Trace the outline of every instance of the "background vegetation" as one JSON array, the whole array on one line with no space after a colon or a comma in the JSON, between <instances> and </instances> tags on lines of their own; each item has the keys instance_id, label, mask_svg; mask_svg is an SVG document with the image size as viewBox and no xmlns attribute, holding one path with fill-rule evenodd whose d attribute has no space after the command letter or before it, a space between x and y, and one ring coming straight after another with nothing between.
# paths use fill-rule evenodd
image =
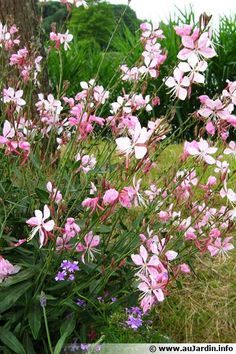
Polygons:
<instances>
[{"instance_id":1,"label":"background vegetation","mask_svg":"<svg viewBox=\"0 0 236 354\"><path fill-rule=\"evenodd\" d=\"M125 5L114 5L99 1L93 1L89 9L75 8L69 17L66 17L66 8L59 3L54 1L42 4L43 21L42 25L46 35L44 40L47 40L51 22L56 24L59 32L66 23L74 38L71 50L63 53L64 70L63 75L63 80L70 83L68 94L76 94L80 88L80 81L85 81L97 76L99 81L112 92L115 101L121 89L118 78L120 74L119 65L124 62L130 67L136 64L142 50L138 40L139 36L139 26L141 22L131 8ZM227 78L233 82L236 78L236 16L228 18L224 16L219 20L219 28L214 28L213 37L218 56L210 61L204 92L211 97L220 92L226 85ZM152 91L162 86L162 80L172 69L176 62L176 57L179 50L180 39L175 33L174 26L185 23L197 23L198 19L191 8L184 11L176 10L176 15L169 19L168 24L160 22L160 27L164 32L166 38L162 42L162 48L168 48L168 55L166 63L163 67L161 77L154 81L150 87ZM202 92L203 88L195 88L191 98L185 102L179 102L175 109L175 115L173 121L174 128L180 127L187 118L187 112L192 112L199 107L198 97ZM52 88L56 88L60 72L59 63L56 52L52 51L49 57L49 72ZM154 114L158 117L165 114L166 110L170 103L169 97L166 93L166 88L162 87L159 92L162 105L156 108ZM194 133L193 129L187 129L180 138L193 138ZM109 107L107 107L107 115L109 115Z\"/></svg>"},{"instance_id":2,"label":"background vegetation","mask_svg":"<svg viewBox=\"0 0 236 354\"><path fill-rule=\"evenodd\" d=\"M144 332L136 332L117 329L117 322L121 322L123 314L118 317L111 317L110 322L104 329L107 341L114 341L114 336L118 342L144 342L157 337L157 341L161 341L160 332L163 336L163 341L168 341L168 335L173 334L169 340L180 342L236 342L236 306L235 289L236 285L234 277L235 271L235 251L232 260L225 264L208 261L201 263L196 272L195 279L187 280L183 286L184 290L178 289L175 294L157 309L155 322L156 334L152 332L151 338L146 326ZM115 100L120 91L117 79L120 73L119 66L122 62L130 66L134 65L140 56L142 48L138 43L140 21L129 7L122 5L113 5L98 1L88 9L74 9L70 17L66 19L66 11L63 5L56 2L47 3L43 8L43 28L48 36L50 29L50 24L55 21L59 30L65 23L75 37L70 51L63 53L64 69L63 80L70 82L69 92L72 96L80 89L79 84L81 80L88 80L97 75L99 67L99 81L111 91ZM222 16L219 22L219 27L214 29L213 36L216 49L218 56L210 61L206 80L207 84L204 88L205 93L212 97L226 86L226 80L236 80L236 16L228 17ZM197 23L198 19L191 8L184 11L177 10L175 16L169 18L169 23L160 23L160 27L164 32L166 38L162 42L162 46L168 48L167 65L163 65L163 76L167 75L176 62L176 57L179 50L180 40L174 30L174 26L183 23ZM195 91L190 100L183 102L178 101L172 126L179 128L187 118L187 112L193 111L199 107L198 97L201 91L195 87ZM160 159L160 169L166 168L177 161L182 149L181 145L171 145ZM52 52L49 58L49 71L52 88L54 89L59 76L59 62L55 59L56 54ZM163 86L159 95L162 103L153 114L158 117L162 115L170 104L169 96L165 94L166 90ZM193 138L194 134L193 129L188 129L181 138ZM162 84L160 78L150 86L154 90ZM115 34L110 43L111 35L115 30ZM109 106L106 112L109 116Z\"/></svg>"}]
</instances>

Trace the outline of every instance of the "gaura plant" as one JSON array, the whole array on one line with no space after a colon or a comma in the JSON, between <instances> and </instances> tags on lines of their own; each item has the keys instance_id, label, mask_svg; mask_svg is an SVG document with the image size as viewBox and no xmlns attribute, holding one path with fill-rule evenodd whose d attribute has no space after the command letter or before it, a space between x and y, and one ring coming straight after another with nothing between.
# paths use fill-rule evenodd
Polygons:
<instances>
[{"instance_id":1,"label":"gaura plant","mask_svg":"<svg viewBox=\"0 0 236 354\"><path fill-rule=\"evenodd\" d=\"M227 81L223 92L210 97L203 94L199 98L199 108L190 114L182 130L188 125L201 124L196 140L184 142L182 154L177 163L163 170L159 169L159 158L163 150L174 141L176 134L171 126L177 100L188 100L197 85L201 85L204 93L205 74L210 59L217 55L206 16L203 15L197 28L187 25L175 27L176 35L182 37L176 65L166 77L162 77L162 68L168 55L168 48L162 48L161 42L165 35L161 30L148 23L141 24L140 28L143 51L140 59L131 69L123 62L120 67L123 88L118 97L112 98L112 91L100 84L97 77L81 84L81 91L71 98L66 95L67 86L59 79L57 92L42 92L41 79L45 59L33 48L21 48L20 35L16 26L0 25L1 81L1 177L0 304L1 321L0 340L4 351L6 347L18 353L35 353L43 346L44 353L60 353L65 343L77 338L80 343L99 341L110 315L123 310L126 318L122 325L137 331L145 322L145 316L152 318L153 308L159 306L183 278L194 272L197 256L218 258L223 262L232 251L236 217L234 184L236 145L231 138L235 127L236 82ZM69 51L74 37L67 31L63 33L51 32L49 51L57 52L62 74L61 51ZM164 84L171 101L165 116L157 118L158 106L162 104L157 92ZM84 5L84 1L63 1L69 10L74 6ZM157 83L152 95L146 93L153 79ZM147 126L142 125L142 115L150 115ZM108 106L111 115L102 114ZM88 350L87 344L81 344L81 349Z\"/></svg>"}]
</instances>

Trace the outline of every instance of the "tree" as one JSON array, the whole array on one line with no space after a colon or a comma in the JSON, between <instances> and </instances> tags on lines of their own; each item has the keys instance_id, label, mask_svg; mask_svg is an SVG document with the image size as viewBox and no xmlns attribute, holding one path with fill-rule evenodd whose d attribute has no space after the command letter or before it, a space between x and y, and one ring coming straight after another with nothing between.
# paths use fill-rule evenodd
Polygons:
<instances>
[{"instance_id":1,"label":"tree","mask_svg":"<svg viewBox=\"0 0 236 354\"><path fill-rule=\"evenodd\" d=\"M138 28L139 28L140 22L137 18L135 12L131 8L126 5L114 5L104 2L98 2L87 9L81 8L75 8L73 9L71 18L69 22L69 27L71 31L79 40L84 39L92 39L100 45L101 49L105 49L117 24L119 20L120 22L119 26L116 31L116 32L119 37L123 36L126 26L133 35ZM111 49L113 49L111 44Z\"/></svg>"},{"instance_id":2,"label":"tree","mask_svg":"<svg viewBox=\"0 0 236 354\"><path fill-rule=\"evenodd\" d=\"M19 27L19 31L21 39L21 43L28 44L32 41L32 39L37 37L39 30L39 18L37 14L37 0L0 0L0 21L5 24L8 23L15 24Z\"/></svg>"},{"instance_id":3,"label":"tree","mask_svg":"<svg viewBox=\"0 0 236 354\"><path fill-rule=\"evenodd\" d=\"M10 25L15 24L19 29L20 41L21 49L25 46L29 49L33 46L34 51L45 58L45 53L41 33L40 21L38 11L38 0L0 0L0 21L4 24L8 24ZM42 92L46 92L48 87L48 81L47 68L43 67L40 81L41 83L41 88ZM14 76L14 72L12 75Z\"/></svg>"},{"instance_id":4,"label":"tree","mask_svg":"<svg viewBox=\"0 0 236 354\"><path fill-rule=\"evenodd\" d=\"M57 27L57 30L60 31L60 29L64 23L68 15L68 13L67 9L65 5L56 1L55 2L49 1L51 2L43 2L39 3L40 9L42 13L43 18L43 22L42 25L47 35L51 32L51 27L52 23L56 23Z\"/></svg>"}]
</instances>

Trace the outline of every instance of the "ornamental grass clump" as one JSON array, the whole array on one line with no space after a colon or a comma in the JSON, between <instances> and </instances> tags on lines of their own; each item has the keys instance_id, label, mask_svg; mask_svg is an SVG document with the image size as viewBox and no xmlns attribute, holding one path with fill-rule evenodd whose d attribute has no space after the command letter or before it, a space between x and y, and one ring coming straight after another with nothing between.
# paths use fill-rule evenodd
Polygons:
<instances>
[{"instance_id":1,"label":"ornamental grass clump","mask_svg":"<svg viewBox=\"0 0 236 354\"><path fill-rule=\"evenodd\" d=\"M47 58L40 57L34 48L21 47L20 34L15 26L0 25L1 85L1 113L0 154L1 164L0 201L1 205L0 252L0 302L1 324L0 334L1 348L8 347L13 351L22 346L22 352L33 353L42 350L46 353L60 353L64 345L75 339L86 348L87 343L100 341L111 315L126 311L126 320L117 325L139 331L148 315L150 326L153 308L159 306L181 284L181 279L194 273L197 257L213 257L225 261L233 248L236 216L236 193L234 189L236 144L231 138L236 124L234 113L236 101L236 83L227 81L222 93L218 92L211 98L203 94L208 62L216 55L207 16L202 15L198 27L187 25L175 27L176 35L181 37L181 45L175 66L167 76L162 77L162 68L168 55L168 48L162 48L163 31L148 23L140 25L140 38L143 48L142 56L131 68L121 62L120 80L124 88L114 100L110 87L103 87L99 80L99 73L89 81L80 83L81 89L74 97L67 97L67 84L59 80L56 92L43 92L41 77ZM161 153L183 131L193 125L200 127L194 141L184 142L182 154L177 163L168 168L160 170L158 160ZM170 123L175 114L176 101L190 98L196 86L202 88L198 110L189 114L182 127L174 132ZM51 45L47 52L55 51L63 74L61 52L70 50L73 40L72 33L50 33ZM153 108L162 104L157 91L165 86L170 103L165 116L156 117ZM84 5L84 1L63 1L70 11L72 6ZM151 95L146 93L154 78L159 84ZM146 127L142 123L142 114L150 115ZM102 114L108 106L110 115Z\"/></svg>"}]
</instances>

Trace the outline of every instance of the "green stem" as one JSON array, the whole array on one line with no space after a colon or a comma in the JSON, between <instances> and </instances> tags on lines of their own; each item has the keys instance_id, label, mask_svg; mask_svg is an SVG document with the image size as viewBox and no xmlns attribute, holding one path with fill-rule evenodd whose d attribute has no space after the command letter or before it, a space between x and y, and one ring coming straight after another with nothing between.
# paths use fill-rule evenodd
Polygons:
<instances>
[{"instance_id":1,"label":"green stem","mask_svg":"<svg viewBox=\"0 0 236 354\"><path fill-rule=\"evenodd\" d=\"M50 351L51 354L53 354L53 350L51 342L49 330L48 325L47 316L45 306L42 306L43 310L44 319L46 331L48 343Z\"/></svg>"}]
</instances>

